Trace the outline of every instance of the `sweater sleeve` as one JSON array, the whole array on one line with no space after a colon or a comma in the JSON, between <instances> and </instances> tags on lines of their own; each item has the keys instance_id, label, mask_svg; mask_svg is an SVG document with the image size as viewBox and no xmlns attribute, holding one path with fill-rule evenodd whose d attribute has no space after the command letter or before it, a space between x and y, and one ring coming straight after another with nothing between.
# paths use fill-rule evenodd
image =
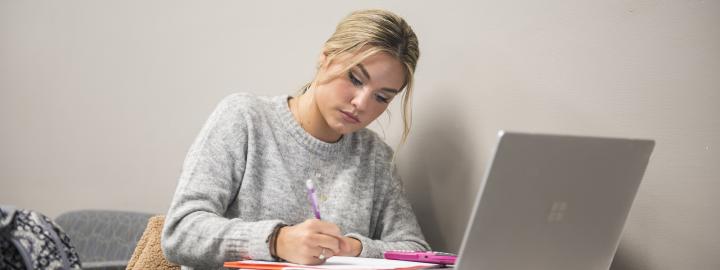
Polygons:
<instances>
[{"instance_id":1,"label":"sweater sleeve","mask_svg":"<svg viewBox=\"0 0 720 270\"><path fill-rule=\"evenodd\" d=\"M360 257L383 258L383 251L392 250L403 250L426 251L431 249L425 240L411 205L405 196L402 184L397 173L397 170L393 169L391 180L386 190L382 193L380 209L377 225L374 229L374 235L372 238L356 233L350 233L345 236L356 238L361 241L362 245Z\"/></svg>"},{"instance_id":2,"label":"sweater sleeve","mask_svg":"<svg viewBox=\"0 0 720 270\"><path fill-rule=\"evenodd\" d=\"M173 263L200 268L221 268L223 261L247 259L271 260L266 240L275 226L283 222L279 220L266 220L250 222L243 221L242 217L229 219L224 216L229 204L233 202L242 182L247 145L247 126L244 122L242 96L233 95L224 99L213 112L188 152L174 197L166 217L163 229L161 245L166 258Z\"/></svg>"}]
</instances>

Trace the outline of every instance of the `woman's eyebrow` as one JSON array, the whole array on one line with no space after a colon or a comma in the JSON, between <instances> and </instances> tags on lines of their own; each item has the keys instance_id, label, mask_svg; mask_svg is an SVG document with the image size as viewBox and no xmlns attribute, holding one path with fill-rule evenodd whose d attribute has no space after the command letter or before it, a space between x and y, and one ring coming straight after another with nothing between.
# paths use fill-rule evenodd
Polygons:
<instances>
[{"instance_id":1,"label":"woman's eyebrow","mask_svg":"<svg viewBox=\"0 0 720 270\"><path fill-rule=\"evenodd\" d=\"M381 88L381 90L393 93L394 94L396 94L400 92L400 91L395 89L389 88Z\"/></svg>"},{"instance_id":2,"label":"woman's eyebrow","mask_svg":"<svg viewBox=\"0 0 720 270\"><path fill-rule=\"evenodd\" d=\"M372 79L371 78L369 74L362 64L360 63L357 65L361 71L368 80L368 81ZM396 94L400 92L400 90L389 88L381 88L381 90L393 93L394 94Z\"/></svg>"},{"instance_id":3,"label":"woman's eyebrow","mask_svg":"<svg viewBox=\"0 0 720 270\"><path fill-rule=\"evenodd\" d=\"M362 64L360 63L356 66L358 66L364 75L368 80L371 80L371 78L369 74Z\"/></svg>"}]
</instances>

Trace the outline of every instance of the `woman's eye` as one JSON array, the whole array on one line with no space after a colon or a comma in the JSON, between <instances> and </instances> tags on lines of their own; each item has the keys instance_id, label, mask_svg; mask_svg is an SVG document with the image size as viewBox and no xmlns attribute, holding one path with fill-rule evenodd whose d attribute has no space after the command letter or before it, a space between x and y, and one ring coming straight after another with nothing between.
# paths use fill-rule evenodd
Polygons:
<instances>
[{"instance_id":1,"label":"woman's eye","mask_svg":"<svg viewBox=\"0 0 720 270\"><path fill-rule=\"evenodd\" d=\"M376 99L381 102L385 103L389 103L389 98L385 97L381 95L376 95Z\"/></svg>"},{"instance_id":2,"label":"woman's eye","mask_svg":"<svg viewBox=\"0 0 720 270\"><path fill-rule=\"evenodd\" d=\"M361 86L362 84L362 82L356 78L352 72L350 70L348 73L349 80L353 83L353 85L357 86Z\"/></svg>"}]
</instances>

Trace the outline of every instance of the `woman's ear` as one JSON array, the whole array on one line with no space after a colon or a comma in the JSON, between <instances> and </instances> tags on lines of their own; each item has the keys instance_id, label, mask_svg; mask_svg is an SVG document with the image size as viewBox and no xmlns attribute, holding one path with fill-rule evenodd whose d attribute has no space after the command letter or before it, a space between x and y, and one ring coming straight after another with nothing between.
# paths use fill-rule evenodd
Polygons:
<instances>
[{"instance_id":1,"label":"woman's ear","mask_svg":"<svg viewBox=\"0 0 720 270\"><path fill-rule=\"evenodd\" d=\"M311 84L310 88L312 88L316 87L320 78L321 74L324 74L325 70L327 67L328 63L326 63L328 56L327 58L327 53L325 49L323 49L318 56L317 61L316 69L316 73Z\"/></svg>"},{"instance_id":2,"label":"woman's ear","mask_svg":"<svg viewBox=\"0 0 720 270\"><path fill-rule=\"evenodd\" d=\"M325 65L326 65L327 56L327 52L323 49L319 55L317 61L317 68L319 69Z\"/></svg>"}]
</instances>

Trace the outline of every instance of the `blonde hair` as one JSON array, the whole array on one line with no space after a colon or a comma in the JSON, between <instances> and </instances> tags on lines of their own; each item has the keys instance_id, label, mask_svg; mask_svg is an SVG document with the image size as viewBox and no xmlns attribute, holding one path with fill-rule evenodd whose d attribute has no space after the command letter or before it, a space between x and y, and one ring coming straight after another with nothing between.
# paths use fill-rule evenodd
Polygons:
<instances>
[{"instance_id":1,"label":"blonde hair","mask_svg":"<svg viewBox=\"0 0 720 270\"><path fill-rule=\"evenodd\" d=\"M419 49L417 37L412 29L403 18L389 11L377 9L354 11L338 24L334 33L324 44L323 51L326 57L325 63L329 63L334 59L340 56L357 54L362 49L363 53L352 58L348 65L326 78L326 80L332 80L376 53L385 52L399 60L404 66L406 78L403 87L407 90L403 91L402 104L403 130L400 145L405 143L409 134L412 120L410 101L412 95L414 71L419 57ZM311 86L312 82L305 85L302 89L303 93Z\"/></svg>"}]
</instances>

